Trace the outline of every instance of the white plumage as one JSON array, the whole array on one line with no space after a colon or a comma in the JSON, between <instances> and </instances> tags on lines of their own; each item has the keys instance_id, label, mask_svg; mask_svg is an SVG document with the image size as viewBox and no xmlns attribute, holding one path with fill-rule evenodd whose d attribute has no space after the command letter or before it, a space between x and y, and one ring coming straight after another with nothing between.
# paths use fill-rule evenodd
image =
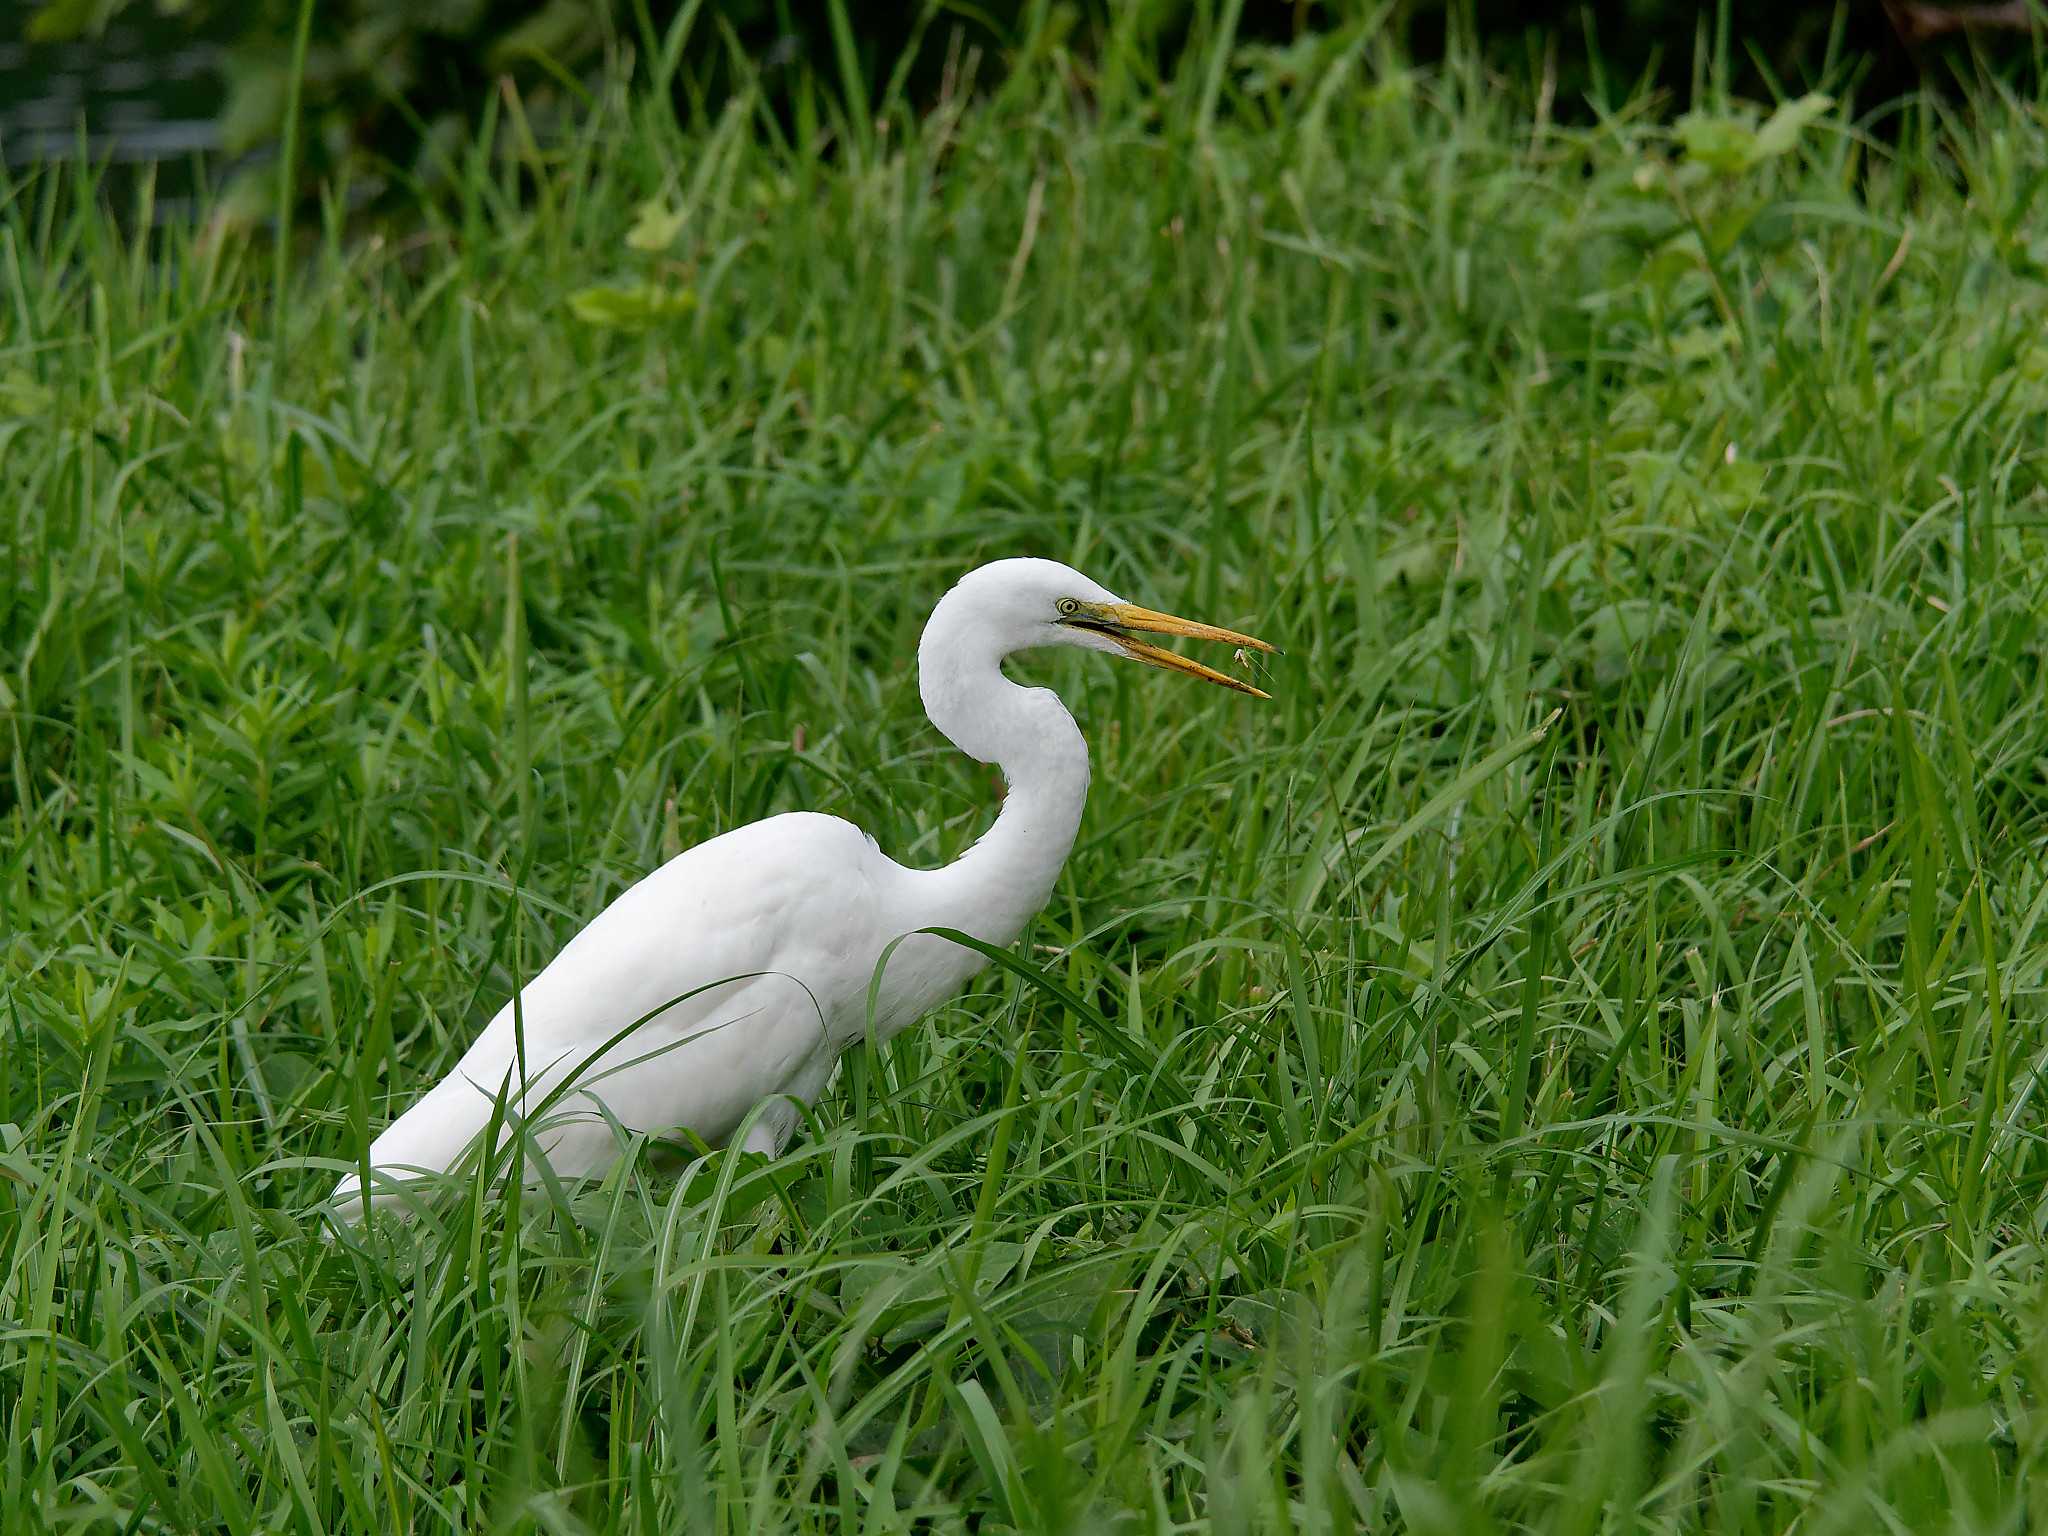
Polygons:
<instances>
[{"instance_id":1,"label":"white plumage","mask_svg":"<svg viewBox=\"0 0 2048 1536\"><path fill-rule=\"evenodd\" d=\"M767 1104L746 1138L747 1149L775 1153L829 1080L841 1051L868 1035L871 982L886 950L889 960L874 993L874 1033L885 1039L946 998L985 962L981 953L919 930L947 926L999 947L1011 943L1046 900L1077 832L1089 781L1087 748L1075 723L1052 691L1013 684L999 667L1004 656L1036 646L1071 645L1136 659L1257 695L1259 689L1135 638L1141 632L1176 634L1271 650L1263 641L1128 605L1081 574L1051 560L1011 559L981 567L965 577L936 606L919 645L920 692L931 722L966 754L1002 768L1009 790L995 824L962 858L936 871L902 867L849 821L799 812L748 824L687 850L620 895L499 1012L454 1068L371 1144L373 1191L457 1166L504 1100L508 1121L531 1115L535 1146L560 1176L601 1174L622 1148L620 1131L691 1131L713 1146L727 1141L758 1105ZM338 1186L335 1203L352 1215L360 1206L357 1174Z\"/></svg>"}]
</instances>

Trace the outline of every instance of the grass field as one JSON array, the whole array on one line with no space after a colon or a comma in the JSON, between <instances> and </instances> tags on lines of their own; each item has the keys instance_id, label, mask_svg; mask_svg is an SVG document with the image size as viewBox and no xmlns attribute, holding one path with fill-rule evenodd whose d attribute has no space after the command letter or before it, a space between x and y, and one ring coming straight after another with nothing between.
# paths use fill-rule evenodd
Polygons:
<instances>
[{"instance_id":1,"label":"grass field","mask_svg":"<svg viewBox=\"0 0 2048 1536\"><path fill-rule=\"evenodd\" d=\"M641 94L610 91L552 148L507 98L440 198L378 239L329 218L295 254L137 222L68 170L13 175L0 207L0 1521L12 1531L2020 1532L2048 1522L2044 1453L2048 744L2043 665L2048 115L2002 93L1865 115L1815 101L1764 126L1712 92L1560 127L1534 82L1404 68L1353 35L1289 57L1202 50L1164 87L1118 55L1083 94L1056 53L917 116L887 98L849 124L819 90L778 120L751 94L682 128ZM448 1200L435 1218L322 1241L312 1211L364 1145L579 924L667 853L791 807L844 813L908 863L953 857L992 817L998 787L923 722L910 661L929 604L973 562L1016 552L1066 558L1132 598L1272 636L1271 705L1078 656L1043 664L1092 738L1096 788L1069 870L1018 959L879 1054L857 1053L783 1159L645 1157L599 1188Z\"/></svg>"}]
</instances>

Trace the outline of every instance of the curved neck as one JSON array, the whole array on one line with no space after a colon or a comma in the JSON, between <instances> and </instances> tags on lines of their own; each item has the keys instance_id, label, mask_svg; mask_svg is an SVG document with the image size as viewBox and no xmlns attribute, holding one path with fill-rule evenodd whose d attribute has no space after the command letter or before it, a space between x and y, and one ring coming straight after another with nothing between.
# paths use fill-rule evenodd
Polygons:
<instances>
[{"instance_id":1,"label":"curved neck","mask_svg":"<svg viewBox=\"0 0 2048 1536\"><path fill-rule=\"evenodd\" d=\"M1043 905L1076 838L1090 779L1086 743L1070 714L1050 690L1013 684L1000 670L1003 653L981 627L943 600L926 626L919 648L920 692L930 721L957 747L975 760L1000 766L1007 785L1006 799L994 825L965 855L931 875L942 921L994 944L1009 944Z\"/></svg>"}]
</instances>

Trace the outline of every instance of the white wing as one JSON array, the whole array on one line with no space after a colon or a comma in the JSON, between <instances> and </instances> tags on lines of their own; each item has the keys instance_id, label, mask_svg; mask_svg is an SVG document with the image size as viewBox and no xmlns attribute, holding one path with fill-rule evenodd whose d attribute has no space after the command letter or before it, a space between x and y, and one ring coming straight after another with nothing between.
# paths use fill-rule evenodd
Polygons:
<instances>
[{"instance_id":1,"label":"white wing","mask_svg":"<svg viewBox=\"0 0 2048 1536\"><path fill-rule=\"evenodd\" d=\"M602 1171L618 1146L608 1115L629 1130L690 1130L713 1145L726 1139L755 1104L780 1092L816 1096L843 1041L848 1010L862 1011L874 963L890 938L890 879L904 874L853 825L835 817L797 812L750 824L686 851L623 893L583 930L495 1017L453 1070L372 1143L371 1167L397 1175L450 1168L488 1123L501 1094L512 1114L537 1114L536 1139L554 1170L566 1176ZM338 1202L355 1196L353 1175L335 1191ZM566 1082L572 1085L543 1110L543 1102Z\"/></svg>"}]
</instances>

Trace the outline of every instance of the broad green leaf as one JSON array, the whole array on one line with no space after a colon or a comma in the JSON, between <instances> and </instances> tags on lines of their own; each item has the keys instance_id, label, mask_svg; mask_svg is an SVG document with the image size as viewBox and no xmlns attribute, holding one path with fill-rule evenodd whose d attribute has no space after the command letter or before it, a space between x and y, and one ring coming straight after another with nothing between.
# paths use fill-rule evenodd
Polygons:
<instances>
[{"instance_id":1,"label":"broad green leaf","mask_svg":"<svg viewBox=\"0 0 2048 1536\"><path fill-rule=\"evenodd\" d=\"M1736 346L1737 335L1723 323L1693 327L1674 336L1671 341L1672 356L1681 363L1692 364L1718 359Z\"/></svg>"},{"instance_id":2,"label":"broad green leaf","mask_svg":"<svg viewBox=\"0 0 2048 1536\"><path fill-rule=\"evenodd\" d=\"M682 210L668 210L657 199L639 203L636 209L636 219L626 238L626 244L632 249L645 252L661 252L670 247L680 233L686 217Z\"/></svg>"},{"instance_id":3,"label":"broad green leaf","mask_svg":"<svg viewBox=\"0 0 2048 1536\"><path fill-rule=\"evenodd\" d=\"M696 305L694 290L647 282L623 286L597 285L578 290L567 301L574 316L588 325L616 329L639 329L688 314Z\"/></svg>"},{"instance_id":4,"label":"broad green leaf","mask_svg":"<svg viewBox=\"0 0 2048 1536\"><path fill-rule=\"evenodd\" d=\"M219 121L222 145L231 154L240 154L270 140L281 128L289 99L290 79L287 69L267 61L236 69ZM260 186L274 188L274 174L255 178Z\"/></svg>"},{"instance_id":5,"label":"broad green leaf","mask_svg":"<svg viewBox=\"0 0 2048 1536\"><path fill-rule=\"evenodd\" d=\"M1724 174L1735 174L1750 164L1756 141L1756 131L1740 118L1689 111L1675 124L1678 137L1688 159Z\"/></svg>"},{"instance_id":6,"label":"broad green leaf","mask_svg":"<svg viewBox=\"0 0 2048 1536\"><path fill-rule=\"evenodd\" d=\"M1439 583L1444 575L1445 551L1435 538L1426 537L1379 553L1376 563L1376 586L1382 590L1402 585L1417 587Z\"/></svg>"},{"instance_id":7,"label":"broad green leaf","mask_svg":"<svg viewBox=\"0 0 2048 1536\"><path fill-rule=\"evenodd\" d=\"M1792 150L1806 127L1832 107L1833 99L1825 94L1813 93L1781 104L1761 126L1754 126L1747 108L1724 114L1693 111L1678 119L1675 129L1688 161L1723 175L1734 175Z\"/></svg>"},{"instance_id":8,"label":"broad green leaf","mask_svg":"<svg viewBox=\"0 0 2048 1536\"><path fill-rule=\"evenodd\" d=\"M1782 103L1755 133L1748 161L1751 165L1779 156L1793 149L1804 130L1833 106L1833 98L1823 93L1810 93L1795 100Z\"/></svg>"}]
</instances>

